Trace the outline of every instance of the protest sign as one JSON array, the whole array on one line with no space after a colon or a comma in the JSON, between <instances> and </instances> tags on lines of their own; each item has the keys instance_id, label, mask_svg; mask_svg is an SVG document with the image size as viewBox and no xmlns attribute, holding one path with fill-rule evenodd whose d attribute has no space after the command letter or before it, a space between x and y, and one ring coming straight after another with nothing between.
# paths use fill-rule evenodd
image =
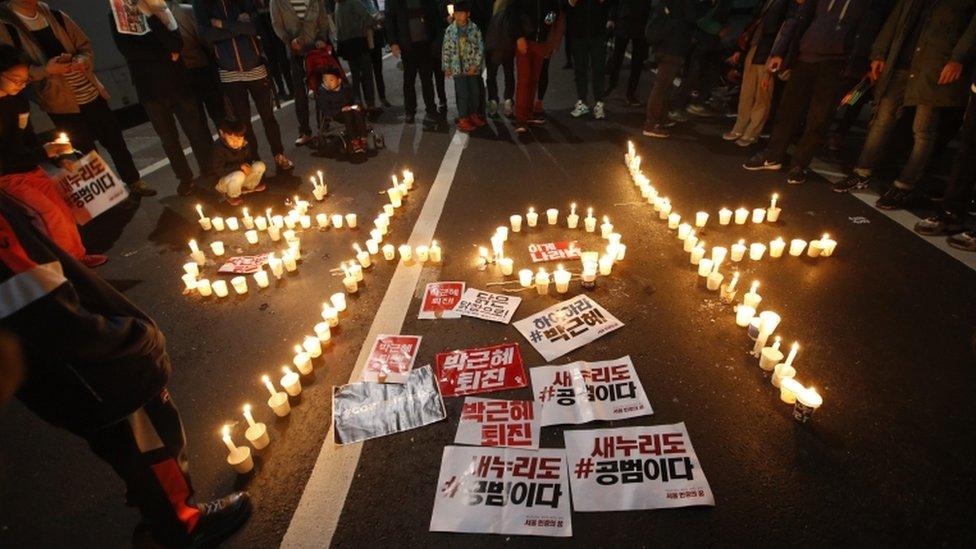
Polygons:
<instances>
[{"instance_id":1,"label":"protest sign","mask_svg":"<svg viewBox=\"0 0 976 549\"><path fill-rule=\"evenodd\" d=\"M521 301L519 297L497 294L471 288L467 288L464 293L461 300L454 310L461 315L506 324L510 321Z\"/></svg>"},{"instance_id":2,"label":"protest sign","mask_svg":"<svg viewBox=\"0 0 976 549\"><path fill-rule=\"evenodd\" d=\"M218 270L219 273L242 274L251 274L257 272L264 265L268 262L268 254L260 254L249 256L235 256L228 259Z\"/></svg>"},{"instance_id":3,"label":"protest sign","mask_svg":"<svg viewBox=\"0 0 976 549\"><path fill-rule=\"evenodd\" d=\"M333 421L335 442L339 444L348 444L416 428L442 420L446 417L443 401L438 391L432 370L428 365L409 372L404 384L389 384L362 382L333 387Z\"/></svg>"},{"instance_id":4,"label":"protest sign","mask_svg":"<svg viewBox=\"0 0 976 549\"><path fill-rule=\"evenodd\" d=\"M417 319L456 318L461 317L454 310L460 300L465 288L465 282L435 282L426 284L424 295Z\"/></svg>"},{"instance_id":5,"label":"protest sign","mask_svg":"<svg viewBox=\"0 0 976 549\"><path fill-rule=\"evenodd\" d=\"M684 423L678 424L564 432L567 461L570 472L573 506L576 511L601 511L640 510L714 504L714 498L693 448Z\"/></svg>"},{"instance_id":6,"label":"protest sign","mask_svg":"<svg viewBox=\"0 0 976 549\"><path fill-rule=\"evenodd\" d=\"M596 420L613 420L650 415L653 411L629 356L614 360L591 362L579 361L563 365L536 367L531 369L533 391L537 400L542 406L541 425L580 424Z\"/></svg>"},{"instance_id":7,"label":"protest sign","mask_svg":"<svg viewBox=\"0 0 976 549\"><path fill-rule=\"evenodd\" d=\"M540 407L539 403L531 401L502 400L467 397L464 402L454 444L462 444L486 446L516 447L534 449L538 449L540 429L539 416Z\"/></svg>"},{"instance_id":8,"label":"protest sign","mask_svg":"<svg viewBox=\"0 0 976 549\"><path fill-rule=\"evenodd\" d=\"M83 225L112 207L126 199L129 195L127 187L95 151L91 151L74 164L73 170L62 170L57 177L57 187L71 209L77 224Z\"/></svg>"},{"instance_id":9,"label":"protest sign","mask_svg":"<svg viewBox=\"0 0 976 549\"><path fill-rule=\"evenodd\" d=\"M572 535L571 516L564 449L529 450L477 447L448 446L444 449L430 527L431 531L507 534L568 537Z\"/></svg>"},{"instance_id":10,"label":"protest sign","mask_svg":"<svg viewBox=\"0 0 976 549\"><path fill-rule=\"evenodd\" d=\"M562 241L539 244L530 244L528 249L533 263L563 260L580 259L581 250L578 246L578 241Z\"/></svg>"},{"instance_id":11,"label":"protest sign","mask_svg":"<svg viewBox=\"0 0 976 549\"><path fill-rule=\"evenodd\" d=\"M379 335L374 344L363 371L363 380L396 383L404 383L410 370L413 366L420 344L421 336L401 335Z\"/></svg>"},{"instance_id":12,"label":"protest sign","mask_svg":"<svg viewBox=\"0 0 976 549\"><path fill-rule=\"evenodd\" d=\"M593 341L606 334L625 325L588 296L579 296L555 305L513 324L519 331L548 362Z\"/></svg>"},{"instance_id":13,"label":"protest sign","mask_svg":"<svg viewBox=\"0 0 976 549\"><path fill-rule=\"evenodd\" d=\"M442 394L446 397L475 394L522 387L528 384L519 347L517 342L486 347L460 350L437 354L435 358L437 377Z\"/></svg>"},{"instance_id":14,"label":"protest sign","mask_svg":"<svg viewBox=\"0 0 976 549\"><path fill-rule=\"evenodd\" d=\"M146 35L150 30L147 17L138 8L135 3L127 0L109 0L114 22L117 30L120 34L139 35Z\"/></svg>"}]
</instances>

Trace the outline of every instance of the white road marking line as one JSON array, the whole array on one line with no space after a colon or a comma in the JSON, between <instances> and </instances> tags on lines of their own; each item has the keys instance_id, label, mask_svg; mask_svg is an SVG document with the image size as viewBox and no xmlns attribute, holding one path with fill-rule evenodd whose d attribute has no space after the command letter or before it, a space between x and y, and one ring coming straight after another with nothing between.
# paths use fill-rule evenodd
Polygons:
<instances>
[{"instance_id":1,"label":"white road marking line","mask_svg":"<svg viewBox=\"0 0 976 549\"><path fill-rule=\"evenodd\" d=\"M334 433L331 424L315 464L281 544L282 548L328 547L334 535L362 452L362 444L339 446L334 443ZM413 246L427 244L432 239L455 176L462 152L468 143L468 135L455 131L408 242ZM416 263L409 267L399 262L364 342L372 342L379 334L400 332L421 274L422 266ZM364 343L348 382L358 381L371 349L369 344Z\"/></svg>"}]
</instances>

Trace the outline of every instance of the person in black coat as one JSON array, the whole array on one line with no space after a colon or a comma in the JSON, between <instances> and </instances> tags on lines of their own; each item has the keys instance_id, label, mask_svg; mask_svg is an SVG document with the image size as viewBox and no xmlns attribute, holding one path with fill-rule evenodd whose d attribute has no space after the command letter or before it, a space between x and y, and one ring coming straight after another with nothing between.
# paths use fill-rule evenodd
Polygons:
<instances>
[{"instance_id":1,"label":"person in black coat","mask_svg":"<svg viewBox=\"0 0 976 549\"><path fill-rule=\"evenodd\" d=\"M605 119L605 109L603 99L605 83L605 68L608 30L611 12L615 9L616 0L566 0L564 7L567 14L566 32L573 49L574 73L578 100L570 114L575 118L591 112L587 102L590 90L594 100L593 114L596 119Z\"/></svg>"},{"instance_id":2,"label":"person in black coat","mask_svg":"<svg viewBox=\"0 0 976 549\"><path fill-rule=\"evenodd\" d=\"M415 83L419 75L427 119L432 121L439 114L434 92L435 59L439 58L442 33L444 23L437 2L433 0L391 0L386 4L385 21L386 40L389 44L393 55L403 60L403 85L405 116L405 123L414 123L417 105Z\"/></svg>"},{"instance_id":3,"label":"person in black coat","mask_svg":"<svg viewBox=\"0 0 976 549\"><path fill-rule=\"evenodd\" d=\"M648 52L648 46L644 34L651 7L651 2L647 0L619 0L611 15L610 22L613 29L614 46L612 55L607 70L609 80L605 94L609 94L617 85L627 46L631 45L631 56L628 82L625 96L627 105L636 106L640 104L635 95L639 81Z\"/></svg>"}]
</instances>

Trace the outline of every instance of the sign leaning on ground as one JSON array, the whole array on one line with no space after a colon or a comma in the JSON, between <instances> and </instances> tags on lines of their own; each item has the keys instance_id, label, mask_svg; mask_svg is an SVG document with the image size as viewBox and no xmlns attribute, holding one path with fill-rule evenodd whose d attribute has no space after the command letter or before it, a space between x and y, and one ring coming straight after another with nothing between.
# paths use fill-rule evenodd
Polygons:
<instances>
[{"instance_id":1,"label":"sign leaning on ground","mask_svg":"<svg viewBox=\"0 0 976 549\"><path fill-rule=\"evenodd\" d=\"M530 369L534 394L542 407L541 424L545 426L564 424L581 424L596 420L615 420L650 415L654 412L629 356L625 356L618 359L598 362L579 361L562 365L537 367Z\"/></svg>"}]
</instances>

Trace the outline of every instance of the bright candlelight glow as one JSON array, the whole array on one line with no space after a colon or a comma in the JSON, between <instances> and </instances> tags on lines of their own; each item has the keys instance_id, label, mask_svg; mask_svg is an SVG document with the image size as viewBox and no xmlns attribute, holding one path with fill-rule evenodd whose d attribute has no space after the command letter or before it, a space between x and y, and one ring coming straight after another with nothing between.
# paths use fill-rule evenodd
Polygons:
<instances>
[{"instance_id":1,"label":"bright candlelight glow","mask_svg":"<svg viewBox=\"0 0 976 549\"><path fill-rule=\"evenodd\" d=\"M792 366L792 364L795 359L798 352L799 346L798 342L794 342L792 346L789 354L785 362L786 366Z\"/></svg>"},{"instance_id":2,"label":"bright candlelight glow","mask_svg":"<svg viewBox=\"0 0 976 549\"><path fill-rule=\"evenodd\" d=\"M727 208L723 207L719 212L719 221L720 225L728 225L731 220L733 212Z\"/></svg>"},{"instance_id":3,"label":"bright candlelight glow","mask_svg":"<svg viewBox=\"0 0 976 549\"><path fill-rule=\"evenodd\" d=\"M196 205L196 210L198 213L199 217L201 220L205 219L203 212L201 203Z\"/></svg>"},{"instance_id":4,"label":"bright candlelight glow","mask_svg":"<svg viewBox=\"0 0 976 549\"><path fill-rule=\"evenodd\" d=\"M771 198L770 209L775 209L776 207L777 202L778 198L778 194L774 193Z\"/></svg>"}]
</instances>

